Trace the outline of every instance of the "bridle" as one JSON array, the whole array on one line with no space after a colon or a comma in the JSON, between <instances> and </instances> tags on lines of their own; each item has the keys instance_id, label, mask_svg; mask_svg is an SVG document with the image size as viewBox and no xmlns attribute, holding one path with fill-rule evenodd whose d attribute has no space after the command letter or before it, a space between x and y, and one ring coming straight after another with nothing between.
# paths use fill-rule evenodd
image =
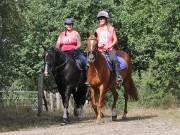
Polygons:
<instances>
[{"instance_id":1,"label":"bridle","mask_svg":"<svg viewBox=\"0 0 180 135\"><path fill-rule=\"evenodd\" d=\"M51 71L55 71L65 66L69 59L69 58L65 56L65 62L62 63L62 64L55 66L55 60L56 60L55 56L55 52L52 51L54 50L47 50L45 54L45 71L49 72L48 71L48 68L50 68ZM47 63L48 59L47 61L48 58L46 57L52 57L49 61L51 60L51 65L49 63L48 61ZM61 52L55 48L54 47L55 51L59 52L57 53L63 53ZM51 67L49 67L50 65Z\"/></svg>"},{"instance_id":2,"label":"bridle","mask_svg":"<svg viewBox=\"0 0 180 135\"><path fill-rule=\"evenodd\" d=\"M92 62L95 61L96 58L98 54L98 50L96 47L94 50L94 42L98 40L97 39L93 34L92 36L90 36L88 40L89 40L90 44L90 49L88 46L87 49L87 54L88 62Z\"/></svg>"}]
</instances>

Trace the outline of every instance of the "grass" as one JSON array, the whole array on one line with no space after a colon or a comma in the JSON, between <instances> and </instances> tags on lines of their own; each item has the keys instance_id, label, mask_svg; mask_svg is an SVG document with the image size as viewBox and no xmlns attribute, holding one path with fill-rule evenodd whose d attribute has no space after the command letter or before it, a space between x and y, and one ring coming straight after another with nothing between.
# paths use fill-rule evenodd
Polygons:
<instances>
[{"instance_id":1,"label":"grass","mask_svg":"<svg viewBox=\"0 0 180 135\"><path fill-rule=\"evenodd\" d=\"M45 113L45 112L40 116L42 117L38 117L36 112L33 112L31 109L27 108L18 108L18 109L12 106L10 107L5 107L7 108L1 107L0 108L0 132L10 131L22 129L27 128L44 127L48 127L51 125L58 124L58 119L59 121L61 115L56 113Z\"/></svg>"},{"instance_id":2,"label":"grass","mask_svg":"<svg viewBox=\"0 0 180 135\"><path fill-rule=\"evenodd\" d=\"M25 129L43 127L49 127L53 125L61 125L62 121L63 121L62 116L63 112L62 111L50 112L43 112L40 117L37 116L37 112L31 110L30 108L26 107L20 107L18 108L14 106L10 106L6 107L0 106L0 132L5 132ZM94 113L92 113L92 110L89 104L84 107L85 118L80 122L86 122L89 120L94 120ZM70 119L72 122L73 123L79 123L79 121L72 115L73 109L71 105L69 110L70 114Z\"/></svg>"}]
</instances>

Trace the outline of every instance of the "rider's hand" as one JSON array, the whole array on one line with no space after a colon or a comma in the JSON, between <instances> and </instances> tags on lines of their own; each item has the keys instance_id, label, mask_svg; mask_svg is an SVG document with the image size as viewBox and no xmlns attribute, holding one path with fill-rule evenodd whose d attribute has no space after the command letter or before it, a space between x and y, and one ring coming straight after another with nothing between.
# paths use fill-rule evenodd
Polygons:
<instances>
[{"instance_id":1,"label":"rider's hand","mask_svg":"<svg viewBox=\"0 0 180 135\"><path fill-rule=\"evenodd\" d=\"M109 50L107 49L111 49L111 46L110 45L106 45L105 47L104 45L104 49Z\"/></svg>"}]
</instances>

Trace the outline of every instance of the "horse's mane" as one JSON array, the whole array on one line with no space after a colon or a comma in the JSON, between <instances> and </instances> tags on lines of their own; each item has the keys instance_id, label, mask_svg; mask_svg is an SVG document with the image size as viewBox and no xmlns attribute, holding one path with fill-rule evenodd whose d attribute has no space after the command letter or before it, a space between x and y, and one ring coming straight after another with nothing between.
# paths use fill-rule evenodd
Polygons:
<instances>
[{"instance_id":1,"label":"horse's mane","mask_svg":"<svg viewBox=\"0 0 180 135\"><path fill-rule=\"evenodd\" d=\"M53 45L54 46L52 46L49 48L56 52L65 56L67 55L64 53L64 52L57 48Z\"/></svg>"},{"instance_id":2,"label":"horse's mane","mask_svg":"<svg viewBox=\"0 0 180 135\"><path fill-rule=\"evenodd\" d=\"M96 35L90 35L89 39L91 40L92 39L98 39L94 36Z\"/></svg>"},{"instance_id":3,"label":"horse's mane","mask_svg":"<svg viewBox=\"0 0 180 135\"><path fill-rule=\"evenodd\" d=\"M50 49L60 53L62 52L54 46L51 46Z\"/></svg>"}]
</instances>

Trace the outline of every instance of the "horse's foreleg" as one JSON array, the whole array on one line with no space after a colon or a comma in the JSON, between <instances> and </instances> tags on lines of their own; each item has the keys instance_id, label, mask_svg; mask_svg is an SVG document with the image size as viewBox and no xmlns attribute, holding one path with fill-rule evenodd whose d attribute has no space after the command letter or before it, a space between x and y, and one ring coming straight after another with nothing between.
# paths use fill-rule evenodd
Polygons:
<instances>
[{"instance_id":1,"label":"horse's foreleg","mask_svg":"<svg viewBox=\"0 0 180 135\"><path fill-rule=\"evenodd\" d=\"M68 109L69 105L69 101L71 93L71 90L70 89L66 89L65 92L62 93L62 97L64 109L63 114L63 120L66 124L69 120L69 114Z\"/></svg>"},{"instance_id":2,"label":"horse's foreleg","mask_svg":"<svg viewBox=\"0 0 180 135\"><path fill-rule=\"evenodd\" d=\"M124 113L122 118L125 119L126 119L127 112L127 108L128 96L129 85L128 80L124 80L123 84L124 88L124 94L125 104L124 109Z\"/></svg>"},{"instance_id":3,"label":"horse's foreleg","mask_svg":"<svg viewBox=\"0 0 180 135\"><path fill-rule=\"evenodd\" d=\"M94 109L96 116L97 119L98 114L96 102L96 94L94 89L92 88L90 89L91 97L91 104L93 109Z\"/></svg>"},{"instance_id":4,"label":"horse's foreleg","mask_svg":"<svg viewBox=\"0 0 180 135\"><path fill-rule=\"evenodd\" d=\"M112 119L113 121L117 119L117 112L116 105L118 98L119 95L118 94L115 88L112 88L111 91L114 99L112 107Z\"/></svg>"},{"instance_id":5,"label":"horse's foreleg","mask_svg":"<svg viewBox=\"0 0 180 135\"><path fill-rule=\"evenodd\" d=\"M99 98L98 107L98 115L97 120L101 120L101 119L103 115L102 111L103 105L103 101L105 93L105 90L103 86L101 86L99 90L100 90Z\"/></svg>"}]
</instances>

